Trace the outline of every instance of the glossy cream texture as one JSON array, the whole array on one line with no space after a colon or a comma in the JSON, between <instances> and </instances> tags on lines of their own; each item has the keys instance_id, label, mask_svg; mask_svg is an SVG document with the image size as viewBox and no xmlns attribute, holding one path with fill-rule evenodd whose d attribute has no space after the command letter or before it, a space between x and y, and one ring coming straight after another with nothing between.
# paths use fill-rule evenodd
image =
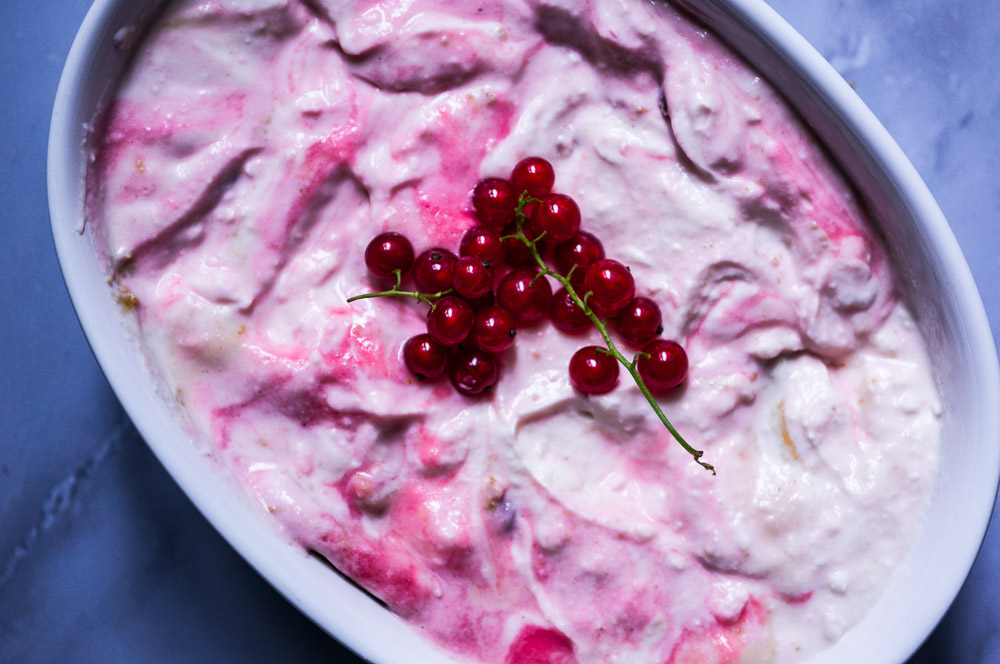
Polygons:
<instances>
[{"instance_id":1,"label":"glossy cream texture","mask_svg":"<svg viewBox=\"0 0 1000 664\"><path fill-rule=\"evenodd\" d=\"M459 658L488 662L698 664L801 661L835 641L865 612L905 551L930 495L938 450L938 405L924 344L896 290L883 248L844 181L781 99L718 40L668 6L633 0L475 2L287 0L204 0L173 3L141 45L98 133L88 181L88 225L108 257L115 288L136 321L153 369L173 394L208 453L236 477L293 541L322 555ZM547 324L521 329L514 348L501 355L501 381L488 399L466 400L447 383L417 384L399 359L402 342L423 330L426 307L409 300L345 300L373 288L363 262L364 245L384 229L405 233L418 248L454 247L471 222L469 192L480 177L505 175L527 155L544 156L557 168L556 188L579 201L585 229L596 234L664 311L664 335L685 343L693 366L685 386L660 402L677 427L719 471L716 478L697 466L666 433L627 376L612 394L587 399L570 388L566 367L573 350L600 338L564 336Z\"/></svg>"}]
</instances>

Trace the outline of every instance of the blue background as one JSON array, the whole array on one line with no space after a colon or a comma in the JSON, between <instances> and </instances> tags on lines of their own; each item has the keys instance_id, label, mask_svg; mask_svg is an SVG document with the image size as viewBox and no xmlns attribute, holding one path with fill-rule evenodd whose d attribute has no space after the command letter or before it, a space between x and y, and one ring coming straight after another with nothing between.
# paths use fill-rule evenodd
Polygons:
<instances>
[{"instance_id":1,"label":"blue background","mask_svg":"<svg viewBox=\"0 0 1000 664\"><path fill-rule=\"evenodd\" d=\"M0 297L0 662L217 662L312 661L359 662L276 594L207 524L149 452L108 387L83 337L61 280L48 225L45 183L45 154L50 111L63 62L89 4L88 0L0 0L0 78L0 166L0 263L4 276ZM1000 168L1000 2L984 0L770 0L772 4L850 81L914 162L949 219L982 292L994 333L1000 331ZM1000 580L1000 537L995 517L982 553L954 606L911 664L1000 662L1000 605L994 590Z\"/></svg>"}]
</instances>

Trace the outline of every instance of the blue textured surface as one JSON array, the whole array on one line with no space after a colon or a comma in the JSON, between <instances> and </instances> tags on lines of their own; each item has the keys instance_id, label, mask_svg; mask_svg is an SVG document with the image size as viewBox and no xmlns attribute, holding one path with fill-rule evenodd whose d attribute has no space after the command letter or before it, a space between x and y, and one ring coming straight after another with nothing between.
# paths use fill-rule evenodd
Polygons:
<instances>
[{"instance_id":1,"label":"blue textured surface","mask_svg":"<svg viewBox=\"0 0 1000 664\"><path fill-rule=\"evenodd\" d=\"M44 176L48 123L60 70L89 0L1 0L0 73L2 77L0 151L0 234L4 283L0 293L0 662L217 662L312 661L359 662L292 608L245 564L195 510L140 440L99 371L76 321L59 273L49 233ZM771 4L810 40L856 88L913 161L949 218L982 292L995 334L1000 328L1000 168L997 157L1000 135L1000 4L990 0L771 0ZM994 526L968 582L946 618L911 664L1000 662L1000 603L993 592L1000 581L1000 535Z\"/></svg>"}]
</instances>

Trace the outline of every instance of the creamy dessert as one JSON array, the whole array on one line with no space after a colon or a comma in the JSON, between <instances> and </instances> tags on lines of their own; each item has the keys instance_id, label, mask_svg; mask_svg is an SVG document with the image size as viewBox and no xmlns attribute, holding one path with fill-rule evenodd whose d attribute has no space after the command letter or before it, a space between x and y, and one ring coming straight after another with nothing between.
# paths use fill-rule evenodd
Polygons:
<instances>
[{"instance_id":1,"label":"creamy dessert","mask_svg":"<svg viewBox=\"0 0 1000 664\"><path fill-rule=\"evenodd\" d=\"M870 607L908 546L930 496L938 454L939 410L925 345L899 293L880 238L849 187L813 137L774 91L710 33L671 5L633 0L536 0L493 2L282 0L183 0L170 4L144 38L95 135L88 179L88 227L107 256L114 288L136 323L154 373L168 387L206 451L236 477L290 539L323 556L435 642L461 658L490 663L668 663L799 662L836 641ZM403 342L426 329L426 306L408 300L347 298L376 289L364 263L365 243L384 231L402 232L417 248L454 247L474 222L469 193L482 177L502 176L529 154L544 157L556 167L556 188L578 202L583 222L662 310L664 337L683 342L691 363L687 381L659 401L677 428L719 472L714 477L674 443L633 383L623 379L608 395L587 396L574 389L565 368L576 348L601 341L595 330L572 337L547 324L521 326L514 346L498 355L501 377L489 395L467 398L444 381L417 382L401 361Z\"/></svg>"}]
</instances>

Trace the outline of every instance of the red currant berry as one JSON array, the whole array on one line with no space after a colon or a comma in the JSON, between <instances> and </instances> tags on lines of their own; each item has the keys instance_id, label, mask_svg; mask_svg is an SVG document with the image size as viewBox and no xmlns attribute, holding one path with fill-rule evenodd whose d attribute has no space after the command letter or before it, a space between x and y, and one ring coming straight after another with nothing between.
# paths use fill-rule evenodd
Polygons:
<instances>
[{"instance_id":1,"label":"red currant berry","mask_svg":"<svg viewBox=\"0 0 1000 664\"><path fill-rule=\"evenodd\" d=\"M616 310L610 309L603 306L591 296L588 301L588 305L592 312L596 315L599 320L606 321L609 319L613 319L618 313Z\"/></svg>"},{"instance_id":2,"label":"red currant berry","mask_svg":"<svg viewBox=\"0 0 1000 664\"><path fill-rule=\"evenodd\" d=\"M443 375L447 369L451 353L449 348L438 341L428 334L419 334L407 340L403 348L403 357L406 368L419 380L433 380Z\"/></svg>"},{"instance_id":3,"label":"red currant berry","mask_svg":"<svg viewBox=\"0 0 1000 664\"><path fill-rule=\"evenodd\" d=\"M479 310L476 315L470 338L473 344L483 350L494 353L499 353L507 349L513 344L516 335L515 320L512 314L501 306L491 305Z\"/></svg>"},{"instance_id":4,"label":"red currant berry","mask_svg":"<svg viewBox=\"0 0 1000 664\"><path fill-rule=\"evenodd\" d=\"M413 275L419 292L432 294L446 291L452 288L455 265L458 258L450 251L440 248L434 248L423 252L416 258L413 268Z\"/></svg>"},{"instance_id":5,"label":"red currant berry","mask_svg":"<svg viewBox=\"0 0 1000 664\"><path fill-rule=\"evenodd\" d=\"M571 277L571 282L575 285L583 285L586 272L591 265L605 257L604 248L596 236L584 231L579 231L570 239L556 245L553 258L556 266L560 274L567 275L575 264L576 268Z\"/></svg>"},{"instance_id":6,"label":"red currant berry","mask_svg":"<svg viewBox=\"0 0 1000 664\"><path fill-rule=\"evenodd\" d=\"M474 256L487 261L494 266L502 264L505 252L504 244L501 240L501 235L498 230L482 226L477 226L467 230L460 241L459 256Z\"/></svg>"},{"instance_id":7,"label":"red currant berry","mask_svg":"<svg viewBox=\"0 0 1000 664\"><path fill-rule=\"evenodd\" d=\"M628 269L621 263L615 260L604 258L591 265L586 272L584 285L586 290L593 293L587 303L592 304L605 311L617 313L635 296L635 284L634 279Z\"/></svg>"},{"instance_id":8,"label":"red currant berry","mask_svg":"<svg viewBox=\"0 0 1000 664\"><path fill-rule=\"evenodd\" d=\"M447 296L440 299L428 313L427 322L428 333L438 341L448 346L455 345L463 341L472 330L475 314L470 304L461 298L451 296Z\"/></svg>"},{"instance_id":9,"label":"red currant berry","mask_svg":"<svg viewBox=\"0 0 1000 664\"><path fill-rule=\"evenodd\" d=\"M411 243L405 236L394 232L385 232L372 239L365 251L365 264L374 277L380 280L395 281L396 277L395 271L399 270L401 274L406 273L414 263L414 251Z\"/></svg>"},{"instance_id":10,"label":"red currant berry","mask_svg":"<svg viewBox=\"0 0 1000 664\"><path fill-rule=\"evenodd\" d=\"M550 306L550 317L554 326L558 329L569 334L579 334L589 329L592 323L590 319L574 301L566 288L561 288L552 298Z\"/></svg>"},{"instance_id":11,"label":"red currant berry","mask_svg":"<svg viewBox=\"0 0 1000 664\"><path fill-rule=\"evenodd\" d=\"M481 297L470 300L467 300L474 310L477 311L491 305L495 304L495 295L492 290Z\"/></svg>"},{"instance_id":12,"label":"red currant berry","mask_svg":"<svg viewBox=\"0 0 1000 664\"><path fill-rule=\"evenodd\" d=\"M541 318L547 313L552 294L551 287L546 277L539 277L536 271L522 268L514 270L506 275L501 281L497 289L497 299L499 304L510 311L519 323L527 323L535 321Z\"/></svg>"},{"instance_id":13,"label":"red currant berry","mask_svg":"<svg viewBox=\"0 0 1000 664\"><path fill-rule=\"evenodd\" d=\"M557 242L569 240L578 232L581 222L581 214L578 206L570 197L560 194L550 194L544 198L533 212L532 220L542 230L546 231L546 237Z\"/></svg>"},{"instance_id":14,"label":"red currant berry","mask_svg":"<svg viewBox=\"0 0 1000 664\"><path fill-rule=\"evenodd\" d=\"M522 208L522 213L528 224L530 224L539 203L537 200L528 200ZM533 239L530 235L528 239ZM537 233L541 232L539 229Z\"/></svg>"},{"instance_id":15,"label":"red currant berry","mask_svg":"<svg viewBox=\"0 0 1000 664\"><path fill-rule=\"evenodd\" d=\"M661 324L662 320L661 310L657 304L649 298L638 296L629 302L618 314L617 320L619 332L624 340L633 347L641 348L662 332Z\"/></svg>"},{"instance_id":16,"label":"red currant berry","mask_svg":"<svg viewBox=\"0 0 1000 664\"><path fill-rule=\"evenodd\" d=\"M503 228L503 234L507 239L503 240L503 244L505 249L505 257L504 261L509 267L520 268L537 265L531 250L516 236L517 230L515 223ZM524 228L525 234L529 239L534 239L538 235L526 223Z\"/></svg>"},{"instance_id":17,"label":"red currant berry","mask_svg":"<svg viewBox=\"0 0 1000 664\"><path fill-rule=\"evenodd\" d=\"M517 164L512 172L511 181L514 192L519 196L526 191L530 196L539 198L550 192L554 183L555 175L552 165L545 159L538 157L528 157Z\"/></svg>"},{"instance_id":18,"label":"red currant berry","mask_svg":"<svg viewBox=\"0 0 1000 664\"><path fill-rule=\"evenodd\" d=\"M604 394L611 391L617 385L619 374L619 364L615 357L606 352L606 350L596 346L586 346L575 352L570 361L569 370L570 379L574 388L585 394Z\"/></svg>"},{"instance_id":19,"label":"red currant berry","mask_svg":"<svg viewBox=\"0 0 1000 664\"><path fill-rule=\"evenodd\" d=\"M515 212L519 196L512 188L509 181L498 178L488 178L479 182L473 190L472 201L475 216L481 223L494 228L501 228L514 220Z\"/></svg>"},{"instance_id":20,"label":"red currant berry","mask_svg":"<svg viewBox=\"0 0 1000 664\"><path fill-rule=\"evenodd\" d=\"M665 392L681 384L687 376L689 366L687 355L683 347L675 341L658 339L647 344L643 349L643 353L647 353L649 357L641 356L636 364L639 373L649 390L655 392Z\"/></svg>"},{"instance_id":21,"label":"red currant berry","mask_svg":"<svg viewBox=\"0 0 1000 664\"><path fill-rule=\"evenodd\" d=\"M473 300L484 296L492 291L494 275L489 262L473 256L466 256L458 259L455 268L453 287L460 296L469 300Z\"/></svg>"},{"instance_id":22,"label":"red currant berry","mask_svg":"<svg viewBox=\"0 0 1000 664\"><path fill-rule=\"evenodd\" d=\"M499 368L496 358L490 353L475 348L464 348L459 351L452 360L449 372L449 376L453 385L458 392L467 396L477 396L491 391L499 376Z\"/></svg>"}]
</instances>

